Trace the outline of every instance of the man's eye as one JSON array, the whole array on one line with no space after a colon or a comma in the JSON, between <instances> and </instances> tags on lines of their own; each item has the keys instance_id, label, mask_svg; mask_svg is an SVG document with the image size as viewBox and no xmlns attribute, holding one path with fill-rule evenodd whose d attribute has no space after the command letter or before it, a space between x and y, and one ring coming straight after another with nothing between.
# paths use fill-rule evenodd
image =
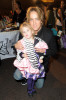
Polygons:
<instances>
[{"instance_id":1,"label":"man's eye","mask_svg":"<svg viewBox=\"0 0 66 100\"><path fill-rule=\"evenodd\" d=\"M29 20L32 21L32 19Z\"/></svg>"}]
</instances>

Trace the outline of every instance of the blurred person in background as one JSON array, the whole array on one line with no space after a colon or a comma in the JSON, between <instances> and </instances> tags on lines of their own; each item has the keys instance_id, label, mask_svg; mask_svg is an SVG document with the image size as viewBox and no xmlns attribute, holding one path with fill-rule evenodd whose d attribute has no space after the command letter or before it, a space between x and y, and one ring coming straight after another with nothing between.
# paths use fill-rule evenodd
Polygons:
<instances>
[{"instance_id":1,"label":"blurred person in background","mask_svg":"<svg viewBox=\"0 0 66 100\"><path fill-rule=\"evenodd\" d=\"M63 20L62 13L60 9L60 8L57 9L56 20L56 24L58 32L60 29L62 32L63 24Z\"/></svg>"},{"instance_id":2,"label":"blurred person in background","mask_svg":"<svg viewBox=\"0 0 66 100\"><path fill-rule=\"evenodd\" d=\"M64 21L65 17L65 8L66 10L65 6L64 2L65 1L61 0L60 7L63 19Z\"/></svg>"},{"instance_id":3,"label":"blurred person in background","mask_svg":"<svg viewBox=\"0 0 66 100\"><path fill-rule=\"evenodd\" d=\"M14 10L15 10L13 15L12 22L13 24L17 23L20 24L24 21L26 12L22 9L21 4L19 1L16 1L14 4Z\"/></svg>"},{"instance_id":4,"label":"blurred person in background","mask_svg":"<svg viewBox=\"0 0 66 100\"><path fill-rule=\"evenodd\" d=\"M64 2L65 1L61 0L60 6L57 10L56 16L57 20L56 18L56 23L58 31L60 30L63 31L64 27L65 14L64 11L65 13L65 9Z\"/></svg>"},{"instance_id":5,"label":"blurred person in background","mask_svg":"<svg viewBox=\"0 0 66 100\"><path fill-rule=\"evenodd\" d=\"M53 10L53 6L52 5L48 5L47 10L47 16L46 20L47 18L46 26L51 29L52 28L55 26L55 18Z\"/></svg>"}]
</instances>

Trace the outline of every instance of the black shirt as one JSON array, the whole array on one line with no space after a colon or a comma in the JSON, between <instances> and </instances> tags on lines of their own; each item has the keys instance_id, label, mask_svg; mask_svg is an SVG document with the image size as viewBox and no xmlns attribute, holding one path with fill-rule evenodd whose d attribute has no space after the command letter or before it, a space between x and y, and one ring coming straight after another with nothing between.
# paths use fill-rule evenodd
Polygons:
<instances>
[{"instance_id":1,"label":"black shirt","mask_svg":"<svg viewBox=\"0 0 66 100\"><path fill-rule=\"evenodd\" d=\"M52 32L51 30L43 26L42 26L41 30L38 32L37 37L39 37L46 42L49 48L49 49L46 50L46 55L48 56L52 56L56 54L57 50L56 42Z\"/></svg>"},{"instance_id":2,"label":"black shirt","mask_svg":"<svg viewBox=\"0 0 66 100\"><path fill-rule=\"evenodd\" d=\"M12 23L19 22L20 24L24 21L26 14L27 13L23 10L22 9L20 14L18 14L15 12L14 11L13 19Z\"/></svg>"}]
</instances>

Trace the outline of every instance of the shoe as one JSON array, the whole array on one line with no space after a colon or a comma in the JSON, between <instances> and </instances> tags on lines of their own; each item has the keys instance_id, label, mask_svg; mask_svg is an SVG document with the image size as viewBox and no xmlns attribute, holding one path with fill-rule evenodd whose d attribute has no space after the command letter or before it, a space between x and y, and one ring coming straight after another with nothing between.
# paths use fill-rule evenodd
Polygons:
<instances>
[{"instance_id":1,"label":"shoe","mask_svg":"<svg viewBox=\"0 0 66 100\"><path fill-rule=\"evenodd\" d=\"M32 90L33 95L38 93L36 91L35 89L33 92Z\"/></svg>"},{"instance_id":2,"label":"shoe","mask_svg":"<svg viewBox=\"0 0 66 100\"><path fill-rule=\"evenodd\" d=\"M30 97L33 97L33 93L28 93L29 98Z\"/></svg>"},{"instance_id":3,"label":"shoe","mask_svg":"<svg viewBox=\"0 0 66 100\"><path fill-rule=\"evenodd\" d=\"M28 93L29 98L30 97L33 97L34 94L38 94L37 93L36 91L32 91L32 93Z\"/></svg>"},{"instance_id":4,"label":"shoe","mask_svg":"<svg viewBox=\"0 0 66 100\"><path fill-rule=\"evenodd\" d=\"M21 84L22 85L26 85L27 83L27 79L23 78L25 79L22 79Z\"/></svg>"},{"instance_id":5,"label":"shoe","mask_svg":"<svg viewBox=\"0 0 66 100\"><path fill-rule=\"evenodd\" d=\"M28 92L28 96L31 97L33 97L33 93L32 90L29 90Z\"/></svg>"}]
</instances>

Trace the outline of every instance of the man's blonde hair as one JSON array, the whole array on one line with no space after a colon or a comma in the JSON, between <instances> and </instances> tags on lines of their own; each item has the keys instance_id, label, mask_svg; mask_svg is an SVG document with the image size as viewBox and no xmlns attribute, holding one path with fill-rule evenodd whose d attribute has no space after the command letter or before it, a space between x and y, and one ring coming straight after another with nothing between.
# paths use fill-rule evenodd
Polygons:
<instances>
[{"instance_id":1,"label":"man's blonde hair","mask_svg":"<svg viewBox=\"0 0 66 100\"><path fill-rule=\"evenodd\" d=\"M28 22L23 22L20 26L19 31L20 29L20 31L23 36L22 31L23 26L24 27L28 27L32 32L34 37L35 33L33 29Z\"/></svg>"},{"instance_id":2,"label":"man's blonde hair","mask_svg":"<svg viewBox=\"0 0 66 100\"><path fill-rule=\"evenodd\" d=\"M41 8L40 8L36 6L37 7L30 7L27 9L26 18L28 23L30 20L30 14L33 10L34 11L38 14L39 21L40 19L43 25L44 21L44 13Z\"/></svg>"}]
</instances>

